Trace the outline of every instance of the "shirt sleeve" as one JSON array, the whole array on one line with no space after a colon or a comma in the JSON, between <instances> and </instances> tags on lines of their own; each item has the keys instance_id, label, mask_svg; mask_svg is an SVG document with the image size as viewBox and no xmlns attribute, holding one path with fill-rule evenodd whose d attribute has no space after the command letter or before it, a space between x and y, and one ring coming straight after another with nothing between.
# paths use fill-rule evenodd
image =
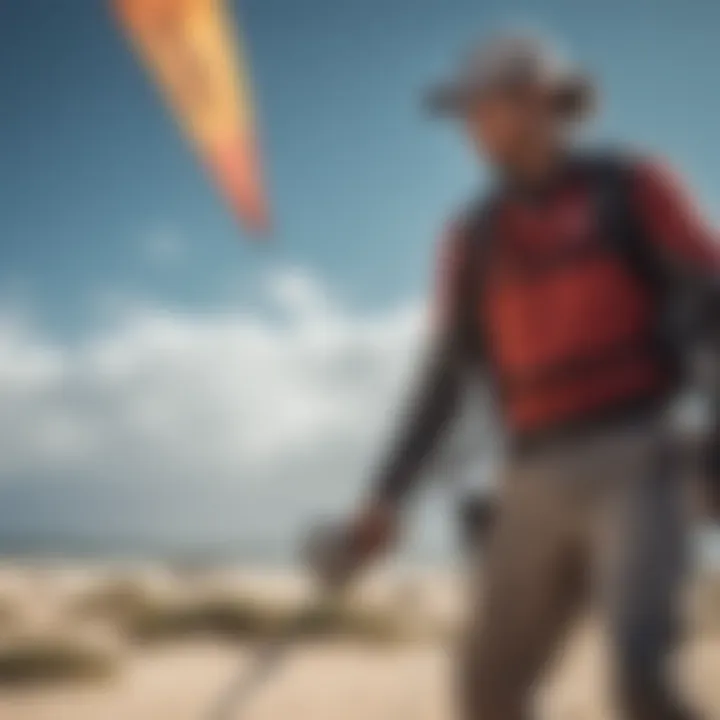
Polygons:
<instances>
[{"instance_id":1,"label":"shirt sleeve","mask_svg":"<svg viewBox=\"0 0 720 720\"><path fill-rule=\"evenodd\" d=\"M466 258L464 224L458 220L453 220L447 226L441 237L438 247L435 272L434 289L431 312L434 330L441 335L451 335L460 330L463 308L463 269Z\"/></svg>"},{"instance_id":2,"label":"shirt sleeve","mask_svg":"<svg viewBox=\"0 0 720 720\"><path fill-rule=\"evenodd\" d=\"M665 165L656 161L642 161L635 167L634 188L636 206L651 242L655 243L662 257L675 269L700 282L720 278L720 237L705 218L677 176Z\"/></svg>"},{"instance_id":3,"label":"shirt sleeve","mask_svg":"<svg viewBox=\"0 0 720 720\"><path fill-rule=\"evenodd\" d=\"M720 509L720 238L701 213L688 192L670 170L657 163L646 163L637 167L635 181L635 200L650 243L658 249L660 258L685 295L694 299L699 333L698 342L706 361L700 382L710 403L710 413L706 452L710 499Z\"/></svg>"},{"instance_id":4,"label":"shirt sleeve","mask_svg":"<svg viewBox=\"0 0 720 720\"><path fill-rule=\"evenodd\" d=\"M433 309L435 332L414 393L402 416L400 430L380 468L373 484L375 500L384 503L397 504L419 485L422 469L427 459L436 448L441 437L457 416L462 382L460 347L456 341L462 299L459 284L462 262L460 251L462 239L455 227L450 227L441 240L438 254Z\"/></svg>"}]
</instances>

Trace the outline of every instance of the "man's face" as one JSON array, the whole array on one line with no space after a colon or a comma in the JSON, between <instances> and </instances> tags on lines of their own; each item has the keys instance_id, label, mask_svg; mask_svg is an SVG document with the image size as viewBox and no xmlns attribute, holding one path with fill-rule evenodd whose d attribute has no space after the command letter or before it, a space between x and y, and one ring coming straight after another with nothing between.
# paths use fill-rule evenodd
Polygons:
<instances>
[{"instance_id":1,"label":"man's face","mask_svg":"<svg viewBox=\"0 0 720 720\"><path fill-rule=\"evenodd\" d=\"M523 158L529 153L536 153L543 150L545 145L553 143L556 137L558 121L550 106L547 97L541 90L530 87L511 90L498 90L488 94L469 109L464 118L466 131L480 155L495 165L502 167L511 167L523 162Z\"/></svg>"}]
</instances>

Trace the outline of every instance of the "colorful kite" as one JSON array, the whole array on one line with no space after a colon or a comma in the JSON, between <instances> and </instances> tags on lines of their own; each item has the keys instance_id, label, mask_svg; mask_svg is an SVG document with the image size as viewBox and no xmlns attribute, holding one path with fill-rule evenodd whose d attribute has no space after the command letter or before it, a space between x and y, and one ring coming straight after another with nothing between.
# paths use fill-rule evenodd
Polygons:
<instances>
[{"instance_id":1,"label":"colorful kite","mask_svg":"<svg viewBox=\"0 0 720 720\"><path fill-rule=\"evenodd\" d=\"M256 232L268 230L269 220L260 164L260 155L255 132L250 87L241 53L225 0L113 0L116 12L143 60L158 83L188 137L233 211L246 226Z\"/></svg>"}]
</instances>

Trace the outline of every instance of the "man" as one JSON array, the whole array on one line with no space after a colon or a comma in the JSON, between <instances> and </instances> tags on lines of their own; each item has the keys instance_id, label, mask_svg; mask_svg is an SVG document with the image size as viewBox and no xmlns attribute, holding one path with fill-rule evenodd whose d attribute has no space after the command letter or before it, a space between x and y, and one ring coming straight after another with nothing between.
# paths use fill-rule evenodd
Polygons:
<instances>
[{"instance_id":1,"label":"man","mask_svg":"<svg viewBox=\"0 0 720 720\"><path fill-rule=\"evenodd\" d=\"M431 94L432 108L458 118L481 158L488 163L497 180L490 194L452 223L441 252L439 329L418 397L406 417L404 429L375 480L369 500L349 527L357 564L373 559L395 539L401 507L417 484L420 468L453 418L466 372L481 373L494 389L509 448L506 472L484 562L483 597L464 641L461 690L462 717L471 720L521 720L531 712L533 687L590 587L602 613L613 651L618 707L628 720L679 720L692 717L676 695L666 661L676 641L676 601L684 567L686 528L678 455L665 417L682 379L682 349L702 331L716 350L720 251L712 235L666 170L652 160L585 155L574 148L574 136L593 105L593 85L535 40L505 38L474 52L457 79ZM718 481L718 433L714 434L709 472ZM720 481L707 486L717 509Z\"/></svg>"}]
</instances>

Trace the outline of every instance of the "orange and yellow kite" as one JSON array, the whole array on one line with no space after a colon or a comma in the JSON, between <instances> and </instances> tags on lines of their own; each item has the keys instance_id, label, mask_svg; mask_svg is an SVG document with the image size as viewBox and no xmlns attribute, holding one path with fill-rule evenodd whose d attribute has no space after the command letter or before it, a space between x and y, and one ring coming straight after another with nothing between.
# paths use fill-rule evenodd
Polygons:
<instances>
[{"instance_id":1,"label":"orange and yellow kite","mask_svg":"<svg viewBox=\"0 0 720 720\"><path fill-rule=\"evenodd\" d=\"M113 0L116 12L136 48L160 86L181 125L233 211L248 228L258 232L268 230L269 219L254 121L250 86L241 52L224 0Z\"/></svg>"}]
</instances>

